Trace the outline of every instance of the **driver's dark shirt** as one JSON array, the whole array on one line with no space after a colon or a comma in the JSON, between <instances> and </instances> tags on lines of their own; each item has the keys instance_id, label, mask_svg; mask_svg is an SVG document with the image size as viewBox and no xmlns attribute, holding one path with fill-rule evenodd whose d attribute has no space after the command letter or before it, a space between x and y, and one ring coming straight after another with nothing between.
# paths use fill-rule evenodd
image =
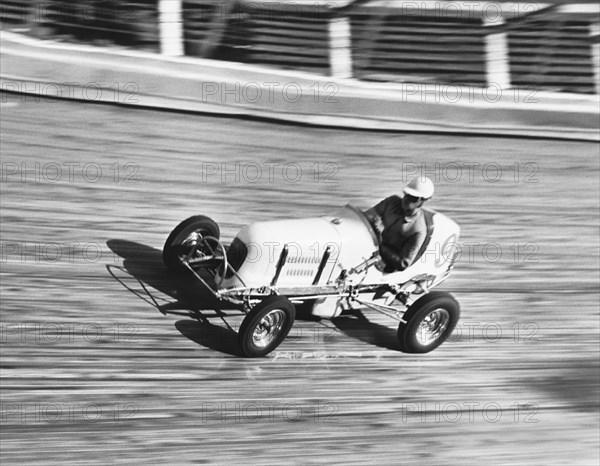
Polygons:
<instances>
[{"instance_id":1,"label":"driver's dark shirt","mask_svg":"<svg viewBox=\"0 0 600 466\"><path fill-rule=\"evenodd\" d=\"M379 203L372 209L381 217L384 228L380 248L380 254L387 266L385 271L404 270L412 264L426 237L427 227L421 208L412 216L405 215L402 205L402 199L394 194Z\"/></svg>"}]
</instances>

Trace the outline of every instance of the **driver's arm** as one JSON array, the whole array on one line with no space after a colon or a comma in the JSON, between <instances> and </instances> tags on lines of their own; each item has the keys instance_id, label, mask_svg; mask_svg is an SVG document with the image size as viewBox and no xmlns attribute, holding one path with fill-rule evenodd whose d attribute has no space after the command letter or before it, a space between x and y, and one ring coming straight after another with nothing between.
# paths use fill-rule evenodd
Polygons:
<instances>
[{"instance_id":1,"label":"driver's arm","mask_svg":"<svg viewBox=\"0 0 600 466\"><path fill-rule=\"evenodd\" d=\"M420 248L426 236L425 232L418 231L406 239L404 243L401 251L397 251L385 244L380 244L379 252L382 258L386 264L395 270L403 271L413 263Z\"/></svg>"}]
</instances>

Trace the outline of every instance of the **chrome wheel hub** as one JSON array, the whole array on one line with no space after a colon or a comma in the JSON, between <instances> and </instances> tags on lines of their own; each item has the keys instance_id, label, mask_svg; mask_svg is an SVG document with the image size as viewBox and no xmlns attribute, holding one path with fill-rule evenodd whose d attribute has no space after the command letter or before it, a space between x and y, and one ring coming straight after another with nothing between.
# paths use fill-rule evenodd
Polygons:
<instances>
[{"instance_id":1,"label":"chrome wheel hub","mask_svg":"<svg viewBox=\"0 0 600 466\"><path fill-rule=\"evenodd\" d=\"M188 257L188 259L196 259L212 257L212 252L210 246L204 239L204 237L201 231L195 231L191 233L181 242L179 255L181 259L189 256L192 251L194 252L193 257Z\"/></svg>"},{"instance_id":2,"label":"chrome wheel hub","mask_svg":"<svg viewBox=\"0 0 600 466\"><path fill-rule=\"evenodd\" d=\"M419 343L425 346L429 345L438 340L447 328L450 321L450 314L446 309L438 308L428 313L420 323L417 329L416 337Z\"/></svg>"},{"instance_id":3,"label":"chrome wheel hub","mask_svg":"<svg viewBox=\"0 0 600 466\"><path fill-rule=\"evenodd\" d=\"M258 347L264 348L275 340L282 330L286 319L286 315L284 311L280 309L274 309L268 313L263 317L255 328L252 337L254 345Z\"/></svg>"}]
</instances>

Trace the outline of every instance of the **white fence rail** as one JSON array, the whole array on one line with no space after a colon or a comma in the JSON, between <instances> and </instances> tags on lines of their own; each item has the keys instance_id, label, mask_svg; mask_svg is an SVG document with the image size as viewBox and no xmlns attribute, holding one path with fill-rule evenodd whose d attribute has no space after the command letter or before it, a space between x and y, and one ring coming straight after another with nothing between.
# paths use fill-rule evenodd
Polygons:
<instances>
[{"instance_id":1,"label":"white fence rail","mask_svg":"<svg viewBox=\"0 0 600 466\"><path fill-rule=\"evenodd\" d=\"M151 1L83 0L76 2L59 1L3 0L1 7L3 27L17 26L39 36L70 35L77 41L106 43L111 40L118 44L154 51L168 57L191 56L256 64L264 67L295 69L333 77L386 82L442 83L475 86L493 86L498 89L533 88L545 91L598 94L600 87L600 13L597 3L560 4L553 0L547 3L458 1L350 0L155 0Z\"/></svg>"}]
</instances>

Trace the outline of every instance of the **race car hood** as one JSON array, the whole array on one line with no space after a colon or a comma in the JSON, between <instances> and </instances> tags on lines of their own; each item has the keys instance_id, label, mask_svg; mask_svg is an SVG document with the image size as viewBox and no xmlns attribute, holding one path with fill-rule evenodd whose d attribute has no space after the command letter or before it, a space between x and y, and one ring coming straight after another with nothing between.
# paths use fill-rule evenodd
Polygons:
<instances>
[{"instance_id":1,"label":"race car hood","mask_svg":"<svg viewBox=\"0 0 600 466\"><path fill-rule=\"evenodd\" d=\"M269 221L254 223L241 229L237 236L237 242L241 241L245 245L246 251L243 263L239 265L238 273L246 286L263 286L272 284L277 271L277 266L280 261L284 261L277 278L277 285L304 285L312 283L326 250L328 254L327 270L323 270L321 274L328 277L331 272L333 263L336 259L340 248L340 236L334 225L322 218Z\"/></svg>"},{"instance_id":2,"label":"race car hood","mask_svg":"<svg viewBox=\"0 0 600 466\"><path fill-rule=\"evenodd\" d=\"M300 286L325 284L336 278L344 268L348 268L358 264L372 253L375 247L368 227L357 209L346 206L332 216L313 218L257 222L242 228L234 240L230 249L232 253L230 263L238 273L237 277L230 273L223 283L222 288L236 287L282 286Z\"/></svg>"}]
</instances>

